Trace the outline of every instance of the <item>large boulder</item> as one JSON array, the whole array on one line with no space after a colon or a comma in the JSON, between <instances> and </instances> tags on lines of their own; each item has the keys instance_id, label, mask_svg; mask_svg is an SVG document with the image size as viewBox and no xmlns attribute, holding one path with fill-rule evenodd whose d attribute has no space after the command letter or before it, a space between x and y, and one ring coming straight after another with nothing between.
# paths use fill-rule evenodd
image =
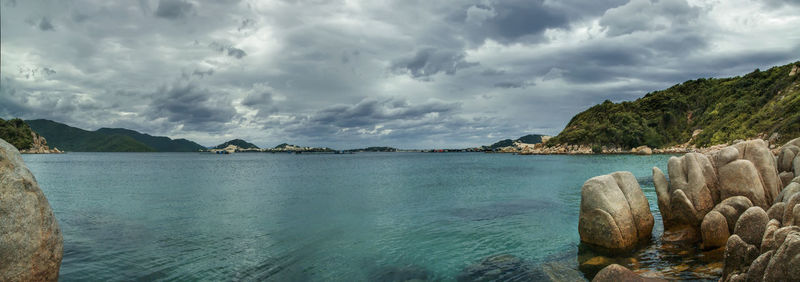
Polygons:
<instances>
[{"instance_id":1,"label":"large boulder","mask_svg":"<svg viewBox=\"0 0 800 282\"><path fill-rule=\"evenodd\" d=\"M741 215L749 208L753 206L750 200L743 196L736 196L725 199L715 206L714 209L705 216L701 225L701 235L703 242L703 248L714 248L724 246L729 236L734 233L735 226ZM781 209L781 216L783 214Z\"/></svg>"},{"instance_id":2,"label":"large boulder","mask_svg":"<svg viewBox=\"0 0 800 282\"><path fill-rule=\"evenodd\" d=\"M579 222L579 234L582 242L602 247L613 252L631 250L637 243L645 241L650 238L654 220L649 208L649 204L636 179L630 172L616 172L611 174L594 177L586 181L582 188Z\"/></svg>"},{"instance_id":3,"label":"large boulder","mask_svg":"<svg viewBox=\"0 0 800 282\"><path fill-rule=\"evenodd\" d=\"M796 210L800 210L797 206L800 205L800 193L796 193L786 202L782 219L781 221L783 226L800 225L795 220L795 216Z\"/></svg>"},{"instance_id":4,"label":"large boulder","mask_svg":"<svg viewBox=\"0 0 800 282\"><path fill-rule=\"evenodd\" d=\"M689 153L681 157L671 157L668 162L668 168L669 180L668 187L664 187L664 182L658 174L662 174L659 169L654 169L654 177L658 199L662 213L670 215L664 221L665 230L675 226L689 226L698 229L703 218L714 206L719 200L719 190L717 186L717 176L710 160L707 156L697 153Z\"/></svg>"},{"instance_id":5,"label":"large boulder","mask_svg":"<svg viewBox=\"0 0 800 282\"><path fill-rule=\"evenodd\" d=\"M613 282L626 281L635 282L658 281L667 281L663 279L641 277L632 271L623 266L616 264L612 264L607 266L598 272L592 280L592 282Z\"/></svg>"},{"instance_id":6,"label":"large boulder","mask_svg":"<svg viewBox=\"0 0 800 282\"><path fill-rule=\"evenodd\" d=\"M800 178L796 178L790 182L789 182L787 186L785 186L783 190L779 193L775 200L775 203L782 202L788 202L788 201L792 196L800 191Z\"/></svg>"},{"instance_id":7,"label":"large boulder","mask_svg":"<svg viewBox=\"0 0 800 282\"><path fill-rule=\"evenodd\" d=\"M786 235L779 247L772 256L764 272L763 281L800 281L800 253L800 231L793 231Z\"/></svg>"},{"instance_id":8,"label":"large boulder","mask_svg":"<svg viewBox=\"0 0 800 282\"><path fill-rule=\"evenodd\" d=\"M775 159L766 142L760 139L757 139L739 143L731 146L737 149L739 153L739 159L750 161L754 166L759 176L762 183L762 188L765 201L764 205L759 204L754 201L754 204L764 209L768 209L773 200L781 189L781 181L778 175ZM720 181L723 178L720 172Z\"/></svg>"},{"instance_id":9,"label":"large boulder","mask_svg":"<svg viewBox=\"0 0 800 282\"><path fill-rule=\"evenodd\" d=\"M62 234L48 202L33 176L24 163L17 149L0 138L0 281L57 281L63 253Z\"/></svg>"},{"instance_id":10,"label":"large boulder","mask_svg":"<svg viewBox=\"0 0 800 282\"><path fill-rule=\"evenodd\" d=\"M755 206L748 209L741 215L736 224L734 232L737 235L748 244L757 246L761 246L763 236L769 219L767 213L760 207Z\"/></svg>"},{"instance_id":11,"label":"large boulder","mask_svg":"<svg viewBox=\"0 0 800 282\"><path fill-rule=\"evenodd\" d=\"M758 248L743 241L739 236L734 234L730 236L727 242L724 255L723 281L728 281L735 274L743 273L747 271L751 262L759 256L759 252Z\"/></svg>"},{"instance_id":12,"label":"large boulder","mask_svg":"<svg viewBox=\"0 0 800 282\"><path fill-rule=\"evenodd\" d=\"M780 154L779 152L778 157L778 168L780 172L789 172L793 170L792 162L797 155L800 154L800 147L793 145L786 145L781 148Z\"/></svg>"},{"instance_id":13,"label":"large boulder","mask_svg":"<svg viewBox=\"0 0 800 282\"><path fill-rule=\"evenodd\" d=\"M719 168L720 189L721 197L726 198L733 196L744 196L751 200L754 205L759 206L763 208L767 208L767 200L764 193L764 189L757 170L754 164L747 160L736 160Z\"/></svg>"},{"instance_id":14,"label":"large boulder","mask_svg":"<svg viewBox=\"0 0 800 282\"><path fill-rule=\"evenodd\" d=\"M726 244L727 240L731 233L730 233L726 219L720 212L712 210L705 216L701 225L701 234L704 248L714 248L723 246Z\"/></svg>"},{"instance_id":15,"label":"large boulder","mask_svg":"<svg viewBox=\"0 0 800 282\"><path fill-rule=\"evenodd\" d=\"M784 187L784 188L790 184L793 178L795 178L795 176L793 172L783 171L785 172L780 172L779 175L780 178L782 183L782 187Z\"/></svg>"}]
</instances>

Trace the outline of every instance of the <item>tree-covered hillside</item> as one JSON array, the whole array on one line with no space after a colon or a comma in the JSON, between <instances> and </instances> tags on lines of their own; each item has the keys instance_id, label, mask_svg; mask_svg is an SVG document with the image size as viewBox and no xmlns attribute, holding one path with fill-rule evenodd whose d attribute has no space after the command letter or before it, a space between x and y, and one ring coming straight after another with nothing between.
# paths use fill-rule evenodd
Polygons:
<instances>
[{"instance_id":1,"label":"tree-covered hillside","mask_svg":"<svg viewBox=\"0 0 800 282\"><path fill-rule=\"evenodd\" d=\"M22 120L17 118L8 120L0 119L0 138L15 146L18 150L29 149L34 141L31 133L31 128Z\"/></svg>"},{"instance_id":2,"label":"tree-covered hillside","mask_svg":"<svg viewBox=\"0 0 800 282\"><path fill-rule=\"evenodd\" d=\"M109 135L93 131L89 131L73 127L50 120L40 119L24 121L35 131L46 139L51 147L56 147L64 151L91 152L152 152L156 150L128 136L115 134Z\"/></svg>"},{"instance_id":3,"label":"tree-covered hillside","mask_svg":"<svg viewBox=\"0 0 800 282\"><path fill-rule=\"evenodd\" d=\"M203 150L206 150L206 148L192 141L185 139L173 139L161 136L153 136L132 130L121 128L100 128L96 132L108 135L123 135L128 136L160 152L195 152Z\"/></svg>"},{"instance_id":4,"label":"tree-covered hillside","mask_svg":"<svg viewBox=\"0 0 800 282\"><path fill-rule=\"evenodd\" d=\"M645 145L652 147L664 147L684 143L691 140L694 130L703 129L692 142L700 147L753 137L762 134L769 136L774 133L780 133L779 143L800 135L800 74L789 75L799 62L764 70L756 70L744 76L718 79L713 78L690 80L661 91L652 92L637 100L618 103L606 101L574 116L562 132L547 144L581 144L614 145L630 148Z\"/></svg>"}]
</instances>

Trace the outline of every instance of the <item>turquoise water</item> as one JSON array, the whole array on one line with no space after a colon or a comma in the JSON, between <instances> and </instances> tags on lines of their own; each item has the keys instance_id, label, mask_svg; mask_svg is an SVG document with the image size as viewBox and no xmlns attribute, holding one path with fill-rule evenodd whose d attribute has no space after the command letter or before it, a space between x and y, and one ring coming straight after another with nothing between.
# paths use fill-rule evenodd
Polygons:
<instances>
[{"instance_id":1,"label":"turquoise water","mask_svg":"<svg viewBox=\"0 0 800 282\"><path fill-rule=\"evenodd\" d=\"M579 238L577 228L581 184L590 177L620 170L630 170L640 181L656 218L656 234L660 234L661 222L657 209L651 175L653 165L665 169L669 156L527 156L474 153L366 153L347 155L317 154L300 155L249 153L218 155L198 153L71 153L59 155L24 155L25 160L47 196L64 234L64 256L60 274L61 281L112 280L231 280L336 281L386 280L403 271L432 280L454 280L467 266L495 254L509 253L533 264L577 256Z\"/></svg>"}]
</instances>

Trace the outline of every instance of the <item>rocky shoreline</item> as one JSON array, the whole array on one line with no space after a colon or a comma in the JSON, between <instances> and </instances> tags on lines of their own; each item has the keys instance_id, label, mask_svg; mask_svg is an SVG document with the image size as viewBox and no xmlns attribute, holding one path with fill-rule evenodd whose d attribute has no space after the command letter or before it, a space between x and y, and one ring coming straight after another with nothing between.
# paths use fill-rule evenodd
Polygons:
<instances>
[{"instance_id":1,"label":"rocky shoreline","mask_svg":"<svg viewBox=\"0 0 800 282\"><path fill-rule=\"evenodd\" d=\"M50 149L45 138L35 132L31 130L32 139L33 141L29 149L25 149L19 150L19 153L24 154L57 154L64 153L57 148Z\"/></svg>"},{"instance_id":2,"label":"rocky shoreline","mask_svg":"<svg viewBox=\"0 0 800 282\"><path fill-rule=\"evenodd\" d=\"M717 249L723 252L720 281L800 281L800 207L800 137L772 150L766 142L760 139L744 141L704 153L688 153L683 156L670 158L667 176L657 167L653 167L653 179L656 191L659 211L663 219L664 231L659 243L679 244L687 248L695 248L712 252ZM649 205L638 184L629 172L618 172L589 179L582 188L579 227L581 242L596 252L611 256L629 251L648 242L653 226ZM621 265L609 264L594 277L594 281L638 280L665 278L658 273L647 273L640 276ZM590 259L584 258L580 265L586 264Z\"/></svg>"}]
</instances>

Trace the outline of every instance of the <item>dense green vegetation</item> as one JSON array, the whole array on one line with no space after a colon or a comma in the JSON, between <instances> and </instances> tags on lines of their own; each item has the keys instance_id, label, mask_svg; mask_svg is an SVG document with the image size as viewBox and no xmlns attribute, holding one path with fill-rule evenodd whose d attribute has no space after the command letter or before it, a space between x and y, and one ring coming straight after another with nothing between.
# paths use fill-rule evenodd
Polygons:
<instances>
[{"instance_id":1,"label":"dense green vegetation","mask_svg":"<svg viewBox=\"0 0 800 282\"><path fill-rule=\"evenodd\" d=\"M529 144L537 144L542 142L542 137L545 135L534 134L530 134L521 137L517 139L519 142Z\"/></svg>"},{"instance_id":2,"label":"dense green vegetation","mask_svg":"<svg viewBox=\"0 0 800 282\"><path fill-rule=\"evenodd\" d=\"M94 152L152 152L156 150L134 139L129 136L116 134L109 135L94 131L89 131L69 126L65 124L43 119L25 121L35 131L46 139L50 147L58 148L63 151Z\"/></svg>"},{"instance_id":3,"label":"dense green vegetation","mask_svg":"<svg viewBox=\"0 0 800 282\"><path fill-rule=\"evenodd\" d=\"M552 144L578 144L615 145L629 148L645 145L652 147L665 147L690 141L697 146L706 146L754 137L760 134L767 137L774 133L780 133L779 144L800 135L800 75L788 76L792 68L797 62L784 66L774 67L766 71L756 70L744 76L718 79L713 78L692 80L673 86L668 89L649 93L640 99L618 103L606 101L574 116L562 132L547 143ZM692 133L698 129L704 130L692 140Z\"/></svg>"},{"instance_id":4,"label":"dense green vegetation","mask_svg":"<svg viewBox=\"0 0 800 282\"><path fill-rule=\"evenodd\" d=\"M15 146L19 150L28 149L32 146L33 140L30 127L22 120L17 118L6 121L0 118L0 138Z\"/></svg>"},{"instance_id":5,"label":"dense green vegetation","mask_svg":"<svg viewBox=\"0 0 800 282\"><path fill-rule=\"evenodd\" d=\"M504 147L513 146L514 142L519 142L529 144L537 144L542 142L542 137L545 135L533 134L530 134L523 136L514 140L508 139L501 140L487 147L490 149L496 149Z\"/></svg>"},{"instance_id":6,"label":"dense green vegetation","mask_svg":"<svg viewBox=\"0 0 800 282\"><path fill-rule=\"evenodd\" d=\"M192 141L184 139L173 139L161 136L152 136L148 134L145 134L132 130L120 128L102 128L95 131L106 135L123 135L131 137L131 138L148 146L159 152L195 152L203 150L206 150L206 148Z\"/></svg>"},{"instance_id":7,"label":"dense green vegetation","mask_svg":"<svg viewBox=\"0 0 800 282\"><path fill-rule=\"evenodd\" d=\"M230 145L235 145L243 149L259 149L259 147L253 144L243 140L239 139L234 139L221 144L220 144L214 147L216 149L222 149Z\"/></svg>"}]
</instances>

